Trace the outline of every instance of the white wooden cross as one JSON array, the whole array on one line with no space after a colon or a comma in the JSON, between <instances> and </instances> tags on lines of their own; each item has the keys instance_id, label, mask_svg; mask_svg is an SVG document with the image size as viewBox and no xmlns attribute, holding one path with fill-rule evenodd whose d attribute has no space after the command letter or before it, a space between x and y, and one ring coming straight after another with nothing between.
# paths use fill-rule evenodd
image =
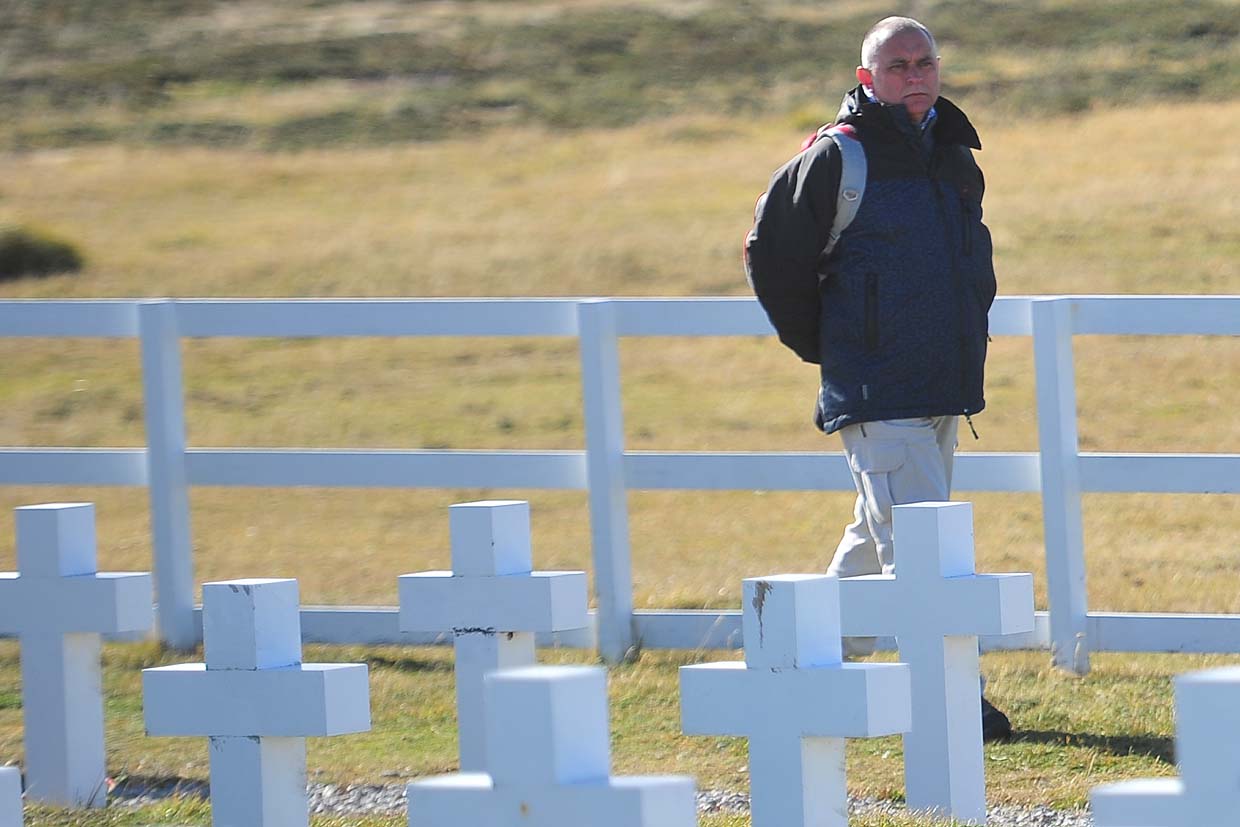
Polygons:
<instances>
[{"instance_id":1,"label":"white wooden cross","mask_svg":"<svg viewBox=\"0 0 1240 827\"><path fill-rule=\"evenodd\" d=\"M606 671L597 667L537 666L489 673L484 680L486 736L490 773L461 773L410 783L407 787L408 821L410 827L629 827L691 827L696 824L694 781L686 776L610 777L610 760Z\"/></svg>"},{"instance_id":2,"label":"white wooden cross","mask_svg":"<svg viewBox=\"0 0 1240 827\"><path fill-rule=\"evenodd\" d=\"M99 807L106 803L104 720L100 659L102 634L146 631L153 623L153 587L149 573L97 573L94 505L89 503L31 505L16 509L18 573L0 573L0 631L20 636L27 794L30 799L59 806Z\"/></svg>"},{"instance_id":3,"label":"white wooden cross","mask_svg":"<svg viewBox=\"0 0 1240 827\"><path fill-rule=\"evenodd\" d=\"M0 767L0 827L22 827L23 822L21 773L19 768L15 766Z\"/></svg>"},{"instance_id":4,"label":"white wooden cross","mask_svg":"<svg viewBox=\"0 0 1240 827\"><path fill-rule=\"evenodd\" d=\"M246 579L203 584L205 663L193 663L143 670L143 695L147 735L209 736L212 820L216 827L285 827L308 825L305 737L363 732L370 729L368 672L366 664L302 664L298 588L294 579Z\"/></svg>"},{"instance_id":5,"label":"white wooden cross","mask_svg":"<svg viewBox=\"0 0 1240 827\"><path fill-rule=\"evenodd\" d=\"M424 572L399 576L399 628L403 631L451 631L454 636L457 709L461 771L486 771L483 676L497 669L526 666L535 664L535 634L584 628L588 624L586 576L584 572L532 571L529 504L523 501L484 501L452 505L449 510L453 570Z\"/></svg>"},{"instance_id":6,"label":"white wooden cross","mask_svg":"<svg viewBox=\"0 0 1240 827\"><path fill-rule=\"evenodd\" d=\"M1137 780L1096 787L1090 794L1095 827L1199 827L1237 823L1240 819L1240 667L1233 666L1185 674L1175 678L1175 698L1177 722L1176 751L1181 777Z\"/></svg>"},{"instance_id":7,"label":"white wooden cross","mask_svg":"<svg viewBox=\"0 0 1240 827\"><path fill-rule=\"evenodd\" d=\"M893 511L895 574L853 577L840 580L843 635L848 636L895 635L901 659L910 665L912 681L912 730L903 737L907 804L911 810L932 812L968 823L985 824L986 808L981 722L978 636L1032 632L1034 620L1032 575L1028 574L975 575L972 508L969 502L938 502L894 506Z\"/></svg>"},{"instance_id":8,"label":"white wooden cross","mask_svg":"<svg viewBox=\"0 0 1240 827\"><path fill-rule=\"evenodd\" d=\"M834 576L790 574L744 580L742 626L746 660L688 666L680 668L682 726L684 733L736 735L748 738L752 820L754 827L846 827L848 820L844 753L845 737L867 737L907 732L911 724L909 668L903 664L845 664L841 662L839 582Z\"/></svg>"}]
</instances>

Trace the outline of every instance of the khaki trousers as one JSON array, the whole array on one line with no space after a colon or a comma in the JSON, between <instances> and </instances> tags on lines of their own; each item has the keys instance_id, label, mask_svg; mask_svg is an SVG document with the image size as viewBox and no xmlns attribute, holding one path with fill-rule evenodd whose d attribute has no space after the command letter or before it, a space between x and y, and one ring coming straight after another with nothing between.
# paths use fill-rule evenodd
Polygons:
<instances>
[{"instance_id":1,"label":"khaki trousers","mask_svg":"<svg viewBox=\"0 0 1240 827\"><path fill-rule=\"evenodd\" d=\"M892 537L892 506L925 501L947 501L950 497L952 468L957 439L958 416L877 421L847 426L839 431L858 493L852 522L846 527L827 572L841 578L872 574L892 574L895 564ZM874 638L845 638L845 654L862 657L873 652Z\"/></svg>"}]
</instances>

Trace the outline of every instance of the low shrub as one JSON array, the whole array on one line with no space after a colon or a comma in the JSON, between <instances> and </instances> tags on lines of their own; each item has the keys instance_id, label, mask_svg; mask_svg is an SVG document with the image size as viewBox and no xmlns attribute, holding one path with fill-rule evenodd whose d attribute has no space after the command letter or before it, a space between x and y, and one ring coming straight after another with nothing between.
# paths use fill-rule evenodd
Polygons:
<instances>
[{"instance_id":1,"label":"low shrub","mask_svg":"<svg viewBox=\"0 0 1240 827\"><path fill-rule=\"evenodd\" d=\"M80 270L83 264L83 257L73 244L44 231L21 227L0 225L0 282L15 280L30 276L39 277Z\"/></svg>"}]
</instances>

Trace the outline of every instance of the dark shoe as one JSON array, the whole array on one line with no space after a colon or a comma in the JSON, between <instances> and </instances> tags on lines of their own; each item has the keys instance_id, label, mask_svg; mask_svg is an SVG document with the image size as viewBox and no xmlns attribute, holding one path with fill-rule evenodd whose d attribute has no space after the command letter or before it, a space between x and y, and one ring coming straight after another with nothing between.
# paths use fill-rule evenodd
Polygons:
<instances>
[{"instance_id":1,"label":"dark shoe","mask_svg":"<svg viewBox=\"0 0 1240 827\"><path fill-rule=\"evenodd\" d=\"M983 697L981 701L981 717L983 742L991 742L1011 739L1012 734L1012 726L1007 716Z\"/></svg>"}]
</instances>

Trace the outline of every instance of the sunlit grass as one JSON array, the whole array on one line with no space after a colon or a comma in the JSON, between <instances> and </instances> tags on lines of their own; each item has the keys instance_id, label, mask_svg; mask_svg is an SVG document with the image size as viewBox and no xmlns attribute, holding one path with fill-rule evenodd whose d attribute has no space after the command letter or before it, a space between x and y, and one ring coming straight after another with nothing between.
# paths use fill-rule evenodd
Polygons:
<instances>
[{"instance_id":1,"label":"sunlit grass","mask_svg":"<svg viewBox=\"0 0 1240 827\"><path fill-rule=\"evenodd\" d=\"M0 219L31 219L81 240L92 265L79 276L7 285L0 296L666 295L746 294L736 256L754 194L797 139L786 123L686 117L626 130L559 135L530 131L404 148L290 154L106 148L0 157ZM1240 204L1229 185L1239 161L1216 136L1235 130L1240 102L1046 119L1038 133L979 114L1002 293L1240 292L1236 235ZM577 345L570 339L191 340L183 343L188 439L196 447L579 449L584 444ZM394 603L396 574L447 564L446 507L454 501L492 495L525 497L533 502L536 562L543 567L591 567L585 495L542 491L371 491L195 489L192 496L197 581L261 573L299 576L308 603ZM837 450L808 424L817 375L769 339L659 339L622 342L626 444L633 450ZM743 576L823 568L852 507L845 493L633 492L630 497L637 607L734 608ZM1208 337L1080 337L1076 346L1082 451L1237 451L1240 343ZM1237 612L1232 543L1240 522L1235 498L1179 495L1089 495L1085 504L1091 606L1098 609ZM0 341L0 426L5 444L139 446L144 443L138 349L133 341L12 340ZM11 506L57 498L99 502L101 558L111 568L144 569L150 565L144 494L138 491L9 486L0 491L0 568L12 562ZM960 450L1033 451L1038 447L1029 339L1000 337L993 343L988 370L988 410L975 420L983 439L963 438ZM1040 507L1036 496L958 492L976 503L979 569L1034 571L1039 606L1045 607ZM1196 124L1182 138L1182 155L1140 138L1147 118Z\"/></svg>"},{"instance_id":2,"label":"sunlit grass","mask_svg":"<svg viewBox=\"0 0 1240 827\"><path fill-rule=\"evenodd\" d=\"M1095 654L1091 675L1079 679L1051 669L1043 653L993 653L983 657L990 697L1010 713L1019 735L1011 742L985 746L989 801L996 803L1081 808L1092 785L1125 778L1173 774L1173 722L1169 678L1182 671L1237 662L1237 657ZM310 779L322 783L395 783L456 769L451 653L447 648L337 647L307 646L306 661L365 662L370 666L373 729L367 734L309 740ZM737 653L647 652L639 662L612 668L609 681L614 772L621 774L674 773L695 775L699 789L747 790L748 784L746 744L739 739L680 735L677 667L690 663L737 658ZM115 778L176 777L201 780L207 777L205 739L144 737L141 717L140 668L202 657L162 654L149 644L110 644L104 650L109 772ZM903 791L903 762L899 737L850 741L847 753L852 794L899 799ZM17 644L0 641L0 697L15 700L0 704L0 756L19 761L22 755ZM551 663L591 663L594 656L580 651L544 650L539 659ZM199 824L199 804L167 804L171 818ZM143 822L92 820L81 824L126 824Z\"/></svg>"},{"instance_id":3,"label":"sunlit grass","mask_svg":"<svg viewBox=\"0 0 1240 827\"><path fill-rule=\"evenodd\" d=\"M115 78L159 97L58 105L23 98L0 128L0 143L32 130L74 148L0 154L0 221L44 226L81 245L89 266L79 274L0 286L0 297L71 298L170 296L746 296L738 252L756 195L809 129L832 114L853 53L819 64L825 43L804 51L815 79L745 77L737 89L695 85L692 104L665 118L641 107L676 106L645 89L610 86L623 129L602 129L589 94L551 94L517 72L484 80L477 100L556 103L535 117L494 106L476 131L415 145L412 134L359 135L370 123L393 123L429 80L320 78L296 83L251 83L209 75L154 91L142 66ZM1114 293L1240 294L1240 155L1232 149L1240 115L1231 73L1236 42L1221 15L1141 3L1143 16L1054 1L1033 7L990 4L982 27L975 4L933 3L946 61L947 95L963 94L980 129L1001 294ZM187 430L191 446L579 449L584 445L577 346L573 340L185 340ZM499 495L531 500L536 566L592 570L586 494L527 490L193 489L195 582L241 576L297 576L306 603L395 604L397 574L449 566L446 508L450 503ZM990 697L1012 714L1021 738L986 750L991 801L1081 807L1092 784L1172 772L1170 675L1235 658L1098 654L1083 680L1050 670L1045 652L986 655ZM817 375L769 339L632 339L621 343L626 446L632 450L837 450L808 423ZM636 608L737 608L741 578L779 571L822 571L853 505L847 492L630 492ZM503 28L556 20L563 2L220 4L184 3L148 29L149 4L115 3L93 25L53 26L43 52L6 68L9 77L80 69L79 60L128 61L138 37L155 52L178 53L199 37L221 37L262 57L273 44L421 33L453 43L475 23ZM1231 453L1240 450L1240 342L1208 337L1079 337L1076 346L1081 450ZM1084 500L1090 609L1240 613L1240 504L1234 496L1088 495ZM138 346L132 341L0 340L0 444L139 447L144 444ZM367 735L311 741L312 778L343 783L422 776L455 767L449 650L310 647L307 658L369 662L376 727ZM743 742L679 736L675 667L729 653L651 652L611 673L614 761L617 772L692 772L702 787L747 788ZM206 778L204 744L142 735L138 668L179 659L144 644L105 648L111 773ZM101 568L127 570L151 567L146 492L135 488L0 487L0 571L14 568L12 507L41 501L84 500L97 503ZM974 503L979 571L1033 571L1037 606L1046 607L1041 505L1037 495L959 492ZM960 450L1036 451L1031 342L1003 336L992 344L980 442L965 435ZM192 798L129 813L28 812L28 823L55 825L207 824L208 808ZM850 745L852 792L897 799L903 791L898 738ZM0 763L22 757L17 644L0 641ZM763 9L792 23L846 31L874 13L871 4L776 2ZM626 6L688 19L728 5L642 0ZM279 139L312 150L263 152L276 130L319 117L318 132ZM315 827L403 825L403 819L319 818ZM548 661L591 662L589 652L545 652ZM909 820L861 817L861 827L905 827ZM713 817L707 827L740 827L747 818ZM576 9L607 12L613 0L587 0ZM1018 31L1021 50L992 49Z\"/></svg>"}]
</instances>

